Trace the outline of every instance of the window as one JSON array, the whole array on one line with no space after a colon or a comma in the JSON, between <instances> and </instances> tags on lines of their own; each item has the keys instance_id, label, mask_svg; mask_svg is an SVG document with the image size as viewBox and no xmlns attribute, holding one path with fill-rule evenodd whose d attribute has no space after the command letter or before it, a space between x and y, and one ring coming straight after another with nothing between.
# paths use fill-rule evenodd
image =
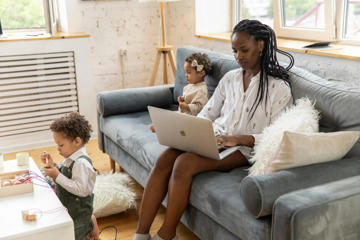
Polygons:
<instances>
[{"instance_id":1,"label":"window","mask_svg":"<svg viewBox=\"0 0 360 240\"><path fill-rule=\"evenodd\" d=\"M241 20L242 19L254 19L258 20L267 25L273 28L274 15L273 12L273 0L242 0L240 4L238 4L238 11L237 16L242 16Z\"/></svg>"},{"instance_id":2,"label":"window","mask_svg":"<svg viewBox=\"0 0 360 240\"><path fill-rule=\"evenodd\" d=\"M56 25L55 16L54 12L56 12L54 0L1 0L0 9L0 19L2 26L3 30L45 30L46 29L48 33L52 33L51 29L54 29L53 32L54 33L56 29Z\"/></svg>"},{"instance_id":3,"label":"window","mask_svg":"<svg viewBox=\"0 0 360 240\"><path fill-rule=\"evenodd\" d=\"M282 37L309 40L322 41L340 41L344 43L360 44L360 0L233 0L233 5L236 10L236 17L234 24L243 19L256 19L268 25L274 29L278 37Z\"/></svg>"},{"instance_id":4,"label":"window","mask_svg":"<svg viewBox=\"0 0 360 240\"><path fill-rule=\"evenodd\" d=\"M344 27L343 38L354 39L360 39L360 0L356 1L357 0L347 0L348 1L345 1L344 13L345 11L344 18Z\"/></svg>"},{"instance_id":5,"label":"window","mask_svg":"<svg viewBox=\"0 0 360 240\"><path fill-rule=\"evenodd\" d=\"M335 2L332 0L319 0L321 1L313 0L274 0L274 14L275 18L274 23L274 29L278 37L290 37L300 39L331 41L336 39L335 22L335 15L333 14L335 9Z\"/></svg>"}]
</instances>

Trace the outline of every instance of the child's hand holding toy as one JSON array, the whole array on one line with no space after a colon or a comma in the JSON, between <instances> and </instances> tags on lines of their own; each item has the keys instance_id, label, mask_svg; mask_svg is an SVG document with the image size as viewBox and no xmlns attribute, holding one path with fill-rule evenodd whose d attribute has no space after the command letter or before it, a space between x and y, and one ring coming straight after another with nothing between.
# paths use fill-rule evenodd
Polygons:
<instances>
[{"instance_id":1,"label":"child's hand holding toy","mask_svg":"<svg viewBox=\"0 0 360 240\"><path fill-rule=\"evenodd\" d=\"M47 167L43 167L43 169L46 175L54 179L58 178L57 177L60 173L58 169L51 164L47 164L49 165Z\"/></svg>"},{"instance_id":2,"label":"child's hand holding toy","mask_svg":"<svg viewBox=\"0 0 360 240\"><path fill-rule=\"evenodd\" d=\"M43 168L44 171L46 175L54 179L56 179L59 174L60 174L59 170L55 167L55 163L54 163L53 159L50 154L46 153L46 151L44 151L40 156L41 161L46 165Z\"/></svg>"},{"instance_id":3,"label":"child's hand holding toy","mask_svg":"<svg viewBox=\"0 0 360 240\"><path fill-rule=\"evenodd\" d=\"M53 159L50 154L49 154L45 151L40 155L40 159L45 165L45 167L49 167L51 165L55 166L53 165L55 165L53 161Z\"/></svg>"}]
</instances>

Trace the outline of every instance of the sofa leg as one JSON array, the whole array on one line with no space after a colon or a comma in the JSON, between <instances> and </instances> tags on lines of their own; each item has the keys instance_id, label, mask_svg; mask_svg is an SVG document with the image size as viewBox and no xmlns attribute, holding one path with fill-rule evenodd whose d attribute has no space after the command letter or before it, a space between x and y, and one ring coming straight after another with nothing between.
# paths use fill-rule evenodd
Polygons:
<instances>
[{"instance_id":1,"label":"sofa leg","mask_svg":"<svg viewBox=\"0 0 360 240\"><path fill-rule=\"evenodd\" d=\"M110 165L112 172L115 172L115 162L110 156Z\"/></svg>"},{"instance_id":2,"label":"sofa leg","mask_svg":"<svg viewBox=\"0 0 360 240\"><path fill-rule=\"evenodd\" d=\"M110 166L113 173L117 170L116 169L115 162L116 164L115 160L113 160L110 156ZM119 172L124 172L123 168L119 165Z\"/></svg>"}]
</instances>

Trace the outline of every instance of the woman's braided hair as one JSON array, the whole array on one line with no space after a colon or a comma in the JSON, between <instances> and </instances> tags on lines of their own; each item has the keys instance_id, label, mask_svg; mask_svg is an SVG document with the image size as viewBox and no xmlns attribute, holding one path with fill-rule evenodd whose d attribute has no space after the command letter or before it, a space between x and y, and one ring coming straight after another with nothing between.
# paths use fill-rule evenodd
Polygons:
<instances>
[{"instance_id":1,"label":"woman's braided hair","mask_svg":"<svg viewBox=\"0 0 360 240\"><path fill-rule=\"evenodd\" d=\"M203 65L203 70L205 71L205 75L208 75L211 70L211 62L210 58L206 53L194 52L192 53L186 57L185 61L191 64L194 61L192 60L196 60L199 65Z\"/></svg>"},{"instance_id":2,"label":"woman's braided hair","mask_svg":"<svg viewBox=\"0 0 360 240\"><path fill-rule=\"evenodd\" d=\"M264 24L257 20L245 19L241 21L234 27L232 35L245 32L250 36L254 36L255 41L264 40L264 48L261 55L261 66L260 79L259 86L256 99L251 109L252 113L251 117L249 121L251 120L258 106L262 101L265 96L265 105L267 104L268 92L268 75L269 75L277 79L281 79L290 87L288 70L290 70L294 64L294 59L292 55L277 48L276 35L272 28ZM278 52L290 58L290 64L285 68L280 65L277 59L276 52Z\"/></svg>"}]
</instances>

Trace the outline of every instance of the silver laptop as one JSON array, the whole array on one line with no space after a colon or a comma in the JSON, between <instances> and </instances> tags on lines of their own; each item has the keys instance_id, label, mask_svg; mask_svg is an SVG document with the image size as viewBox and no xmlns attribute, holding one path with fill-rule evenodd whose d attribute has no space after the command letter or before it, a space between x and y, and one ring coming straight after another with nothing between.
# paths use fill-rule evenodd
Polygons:
<instances>
[{"instance_id":1,"label":"silver laptop","mask_svg":"<svg viewBox=\"0 0 360 240\"><path fill-rule=\"evenodd\" d=\"M222 149L224 151L219 151L211 120L201 118L181 113L148 106L149 113L156 132L157 137L160 144L184 151L193 153L216 160L220 160L239 149L241 147L238 146Z\"/></svg>"}]
</instances>

